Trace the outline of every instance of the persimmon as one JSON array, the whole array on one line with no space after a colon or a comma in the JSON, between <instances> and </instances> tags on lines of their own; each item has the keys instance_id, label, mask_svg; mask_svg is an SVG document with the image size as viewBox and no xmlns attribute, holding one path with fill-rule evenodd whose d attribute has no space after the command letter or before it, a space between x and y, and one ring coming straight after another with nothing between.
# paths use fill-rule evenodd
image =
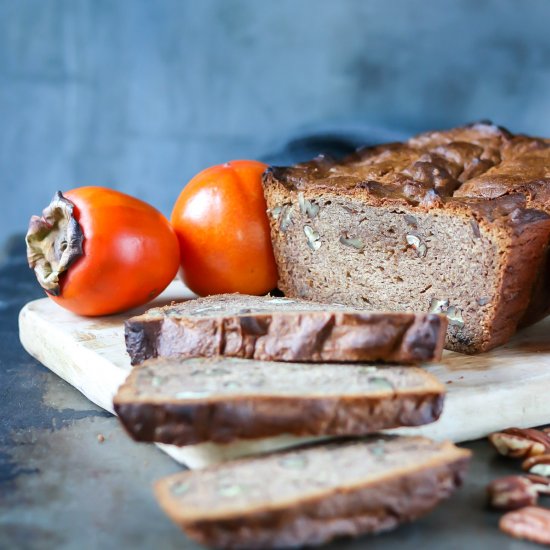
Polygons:
<instances>
[{"instance_id":1,"label":"persimmon","mask_svg":"<svg viewBox=\"0 0 550 550\"><path fill-rule=\"evenodd\" d=\"M95 316L116 313L144 304L161 293L176 275L179 265L179 248L177 238L167 219L151 205L121 192L101 187L80 187L64 193L57 192L49 206L43 212L42 217L32 216L26 239L29 264L46 293L59 305L80 315Z\"/></svg>"},{"instance_id":2,"label":"persimmon","mask_svg":"<svg viewBox=\"0 0 550 550\"><path fill-rule=\"evenodd\" d=\"M270 236L270 231L261 179L267 166L259 161L239 160L211 167L197 174L183 189L173 208L171 222L179 240L181 256L181 275L186 285L193 291L202 296L214 294L235 292L258 295L264 294L275 288L277 283L277 271Z\"/></svg>"}]
</instances>

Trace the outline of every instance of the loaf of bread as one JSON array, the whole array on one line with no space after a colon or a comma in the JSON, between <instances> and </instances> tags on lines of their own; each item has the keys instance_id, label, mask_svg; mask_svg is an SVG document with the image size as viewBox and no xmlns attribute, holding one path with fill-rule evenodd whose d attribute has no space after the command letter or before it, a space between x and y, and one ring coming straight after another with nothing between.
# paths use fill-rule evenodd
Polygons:
<instances>
[{"instance_id":1,"label":"loaf of bread","mask_svg":"<svg viewBox=\"0 0 550 550\"><path fill-rule=\"evenodd\" d=\"M492 124L480 123L462 128L423 134L404 142L363 149L340 162L324 157L288 168L271 167L264 176L264 190L269 210L273 244L279 272L279 287L288 297L340 303L368 310L443 312L449 319L446 347L463 353L483 352L507 341L519 326L532 323L548 313L550 300L550 264L547 260L550 225L550 141L514 135Z\"/></svg>"},{"instance_id":2,"label":"loaf of bread","mask_svg":"<svg viewBox=\"0 0 550 550\"><path fill-rule=\"evenodd\" d=\"M448 442L439 443L420 437L375 437L363 440L319 444L308 448L226 463L206 469L179 473L156 483L155 491L160 504L169 517L184 530L188 536L202 544L218 548L279 548L321 544L340 536L355 536L389 530L401 523L411 521L427 513L439 502L449 496L461 482L471 453Z\"/></svg>"},{"instance_id":3,"label":"loaf of bread","mask_svg":"<svg viewBox=\"0 0 550 550\"><path fill-rule=\"evenodd\" d=\"M236 439L251 439L286 434L305 436L363 435L382 429L425 424L436 420L441 413L445 390L440 382L424 370L414 367L384 367L341 364L318 364L267 362L229 358L210 359L158 359L149 361L135 367L114 398L114 408L122 423L135 440L168 443L181 446L205 442L227 443Z\"/></svg>"},{"instance_id":4,"label":"loaf of bread","mask_svg":"<svg viewBox=\"0 0 550 550\"><path fill-rule=\"evenodd\" d=\"M193 300L161 308L151 309L144 314L130 319L124 324L127 349L133 365L158 356L206 357L225 356L280 361L380 361L404 364L440 360L447 324L446 316L433 314L393 313L370 313L351 309L347 306L327 305L297 299L293 300L270 296L259 297L236 294L226 294Z\"/></svg>"}]
</instances>

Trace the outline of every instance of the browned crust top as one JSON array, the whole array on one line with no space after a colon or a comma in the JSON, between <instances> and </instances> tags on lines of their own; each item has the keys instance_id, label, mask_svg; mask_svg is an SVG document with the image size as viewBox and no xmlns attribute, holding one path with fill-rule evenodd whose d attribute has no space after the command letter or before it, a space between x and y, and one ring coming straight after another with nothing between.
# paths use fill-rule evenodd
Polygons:
<instances>
[{"instance_id":1,"label":"browned crust top","mask_svg":"<svg viewBox=\"0 0 550 550\"><path fill-rule=\"evenodd\" d=\"M550 202L550 140L513 134L505 129L489 123L477 123L471 125L444 131L427 132L414 137L403 143L393 143L362 149L340 161L324 156L290 167L272 167L265 173L264 184L267 188L276 181L290 190L304 191L319 190L358 194L372 202L392 200L431 208L442 207L444 203L477 204L482 200L518 194L522 195L528 206L547 209ZM489 208L481 206L485 214Z\"/></svg>"}]
</instances>

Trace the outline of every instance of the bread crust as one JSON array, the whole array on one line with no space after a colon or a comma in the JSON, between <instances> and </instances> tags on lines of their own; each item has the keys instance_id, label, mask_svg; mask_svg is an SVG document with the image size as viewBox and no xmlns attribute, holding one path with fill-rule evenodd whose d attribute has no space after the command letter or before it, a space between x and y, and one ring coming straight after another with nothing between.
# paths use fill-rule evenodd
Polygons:
<instances>
[{"instance_id":1,"label":"bread crust","mask_svg":"<svg viewBox=\"0 0 550 550\"><path fill-rule=\"evenodd\" d=\"M447 325L446 316L435 314L394 313L372 313L349 310L319 304L318 310L257 312L235 315L221 311L218 316L192 316L186 310L178 312L177 304L128 319L125 324L125 337L127 350L134 365L155 357L207 357L226 356L268 361L329 362L369 362L380 361L399 364L410 364L437 361L441 358ZM226 305L243 300L246 306L248 297L236 295L224 295L192 301L199 310L217 304ZM260 304L263 298L249 297ZM186 303L187 310L192 303Z\"/></svg>"},{"instance_id":2,"label":"bread crust","mask_svg":"<svg viewBox=\"0 0 550 550\"><path fill-rule=\"evenodd\" d=\"M550 140L513 134L504 128L484 122L442 131L426 132L401 143L392 143L363 148L341 161L322 155L308 162L289 167L271 167L266 174L292 191L331 190L364 196L364 191L380 200L395 198L410 204L425 203L429 197L490 200L509 195L520 194L526 198L528 207L548 211L550 207Z\"/></svg>"}]
</instances>

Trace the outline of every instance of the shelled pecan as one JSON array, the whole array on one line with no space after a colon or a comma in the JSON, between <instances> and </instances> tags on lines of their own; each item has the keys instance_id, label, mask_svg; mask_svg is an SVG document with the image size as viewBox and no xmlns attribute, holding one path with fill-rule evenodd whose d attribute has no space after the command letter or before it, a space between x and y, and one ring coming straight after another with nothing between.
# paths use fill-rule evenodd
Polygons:
<instances>
[{"instance_id":1,"label":"shelled pecan","mask_svg":"<svg viewBox=\"0 0 550 550\"><path fill-rule=\"evenodd\" d=\"M534 506L529 506L521 509L506 513L500 520L499 525L501 530L515 538L524 539L541 544L550 544L550 510Z\"/></svg>"},{"instance_id":2,"label":"shelled pecan","mask_svg":"<svg viewBox=\"0 0 550 550\"><path fill-rule=\"evenodd\" d=\"M525 476L536 488L539 495L550 495L550 478L534 474L526 474Z\"/></svg>"},{"instance_id":3,"label":"shelled pecan","mask_svg":"<svg viewBox=\"0 0 550 550\"><path fill-rule=\"evenodd\" d=\"M538 492L535 484L530 481L527 477L517 476L507 476L493 481L487 488L490 506L497 509L512 510L536 504L538 499Z\"/></svg>"},{"instance_id":4,"label":"shelled pecan","mask_svg":"<svg viewBox=\"0 0 550 550\"><path fill-rule=\"evenodd\" d=\"M540 430L532 429L509 428L501 432L495 432L489 436L489 441L493 446L501 455L516 458L526 458L550 453L550 434L544 432Z\"/></svg>"},{"instance_id":5,"label":"shelled pecan","mask_svg":"<svg viewBox=\"0 0 550 550\"><path fill-rule=\"evenodd\" d=\"M522 469L530 473L550 479L550 454L542 454L544 455L532 456L524 460L522 464Z\"/></svg>"}]
</instances>

